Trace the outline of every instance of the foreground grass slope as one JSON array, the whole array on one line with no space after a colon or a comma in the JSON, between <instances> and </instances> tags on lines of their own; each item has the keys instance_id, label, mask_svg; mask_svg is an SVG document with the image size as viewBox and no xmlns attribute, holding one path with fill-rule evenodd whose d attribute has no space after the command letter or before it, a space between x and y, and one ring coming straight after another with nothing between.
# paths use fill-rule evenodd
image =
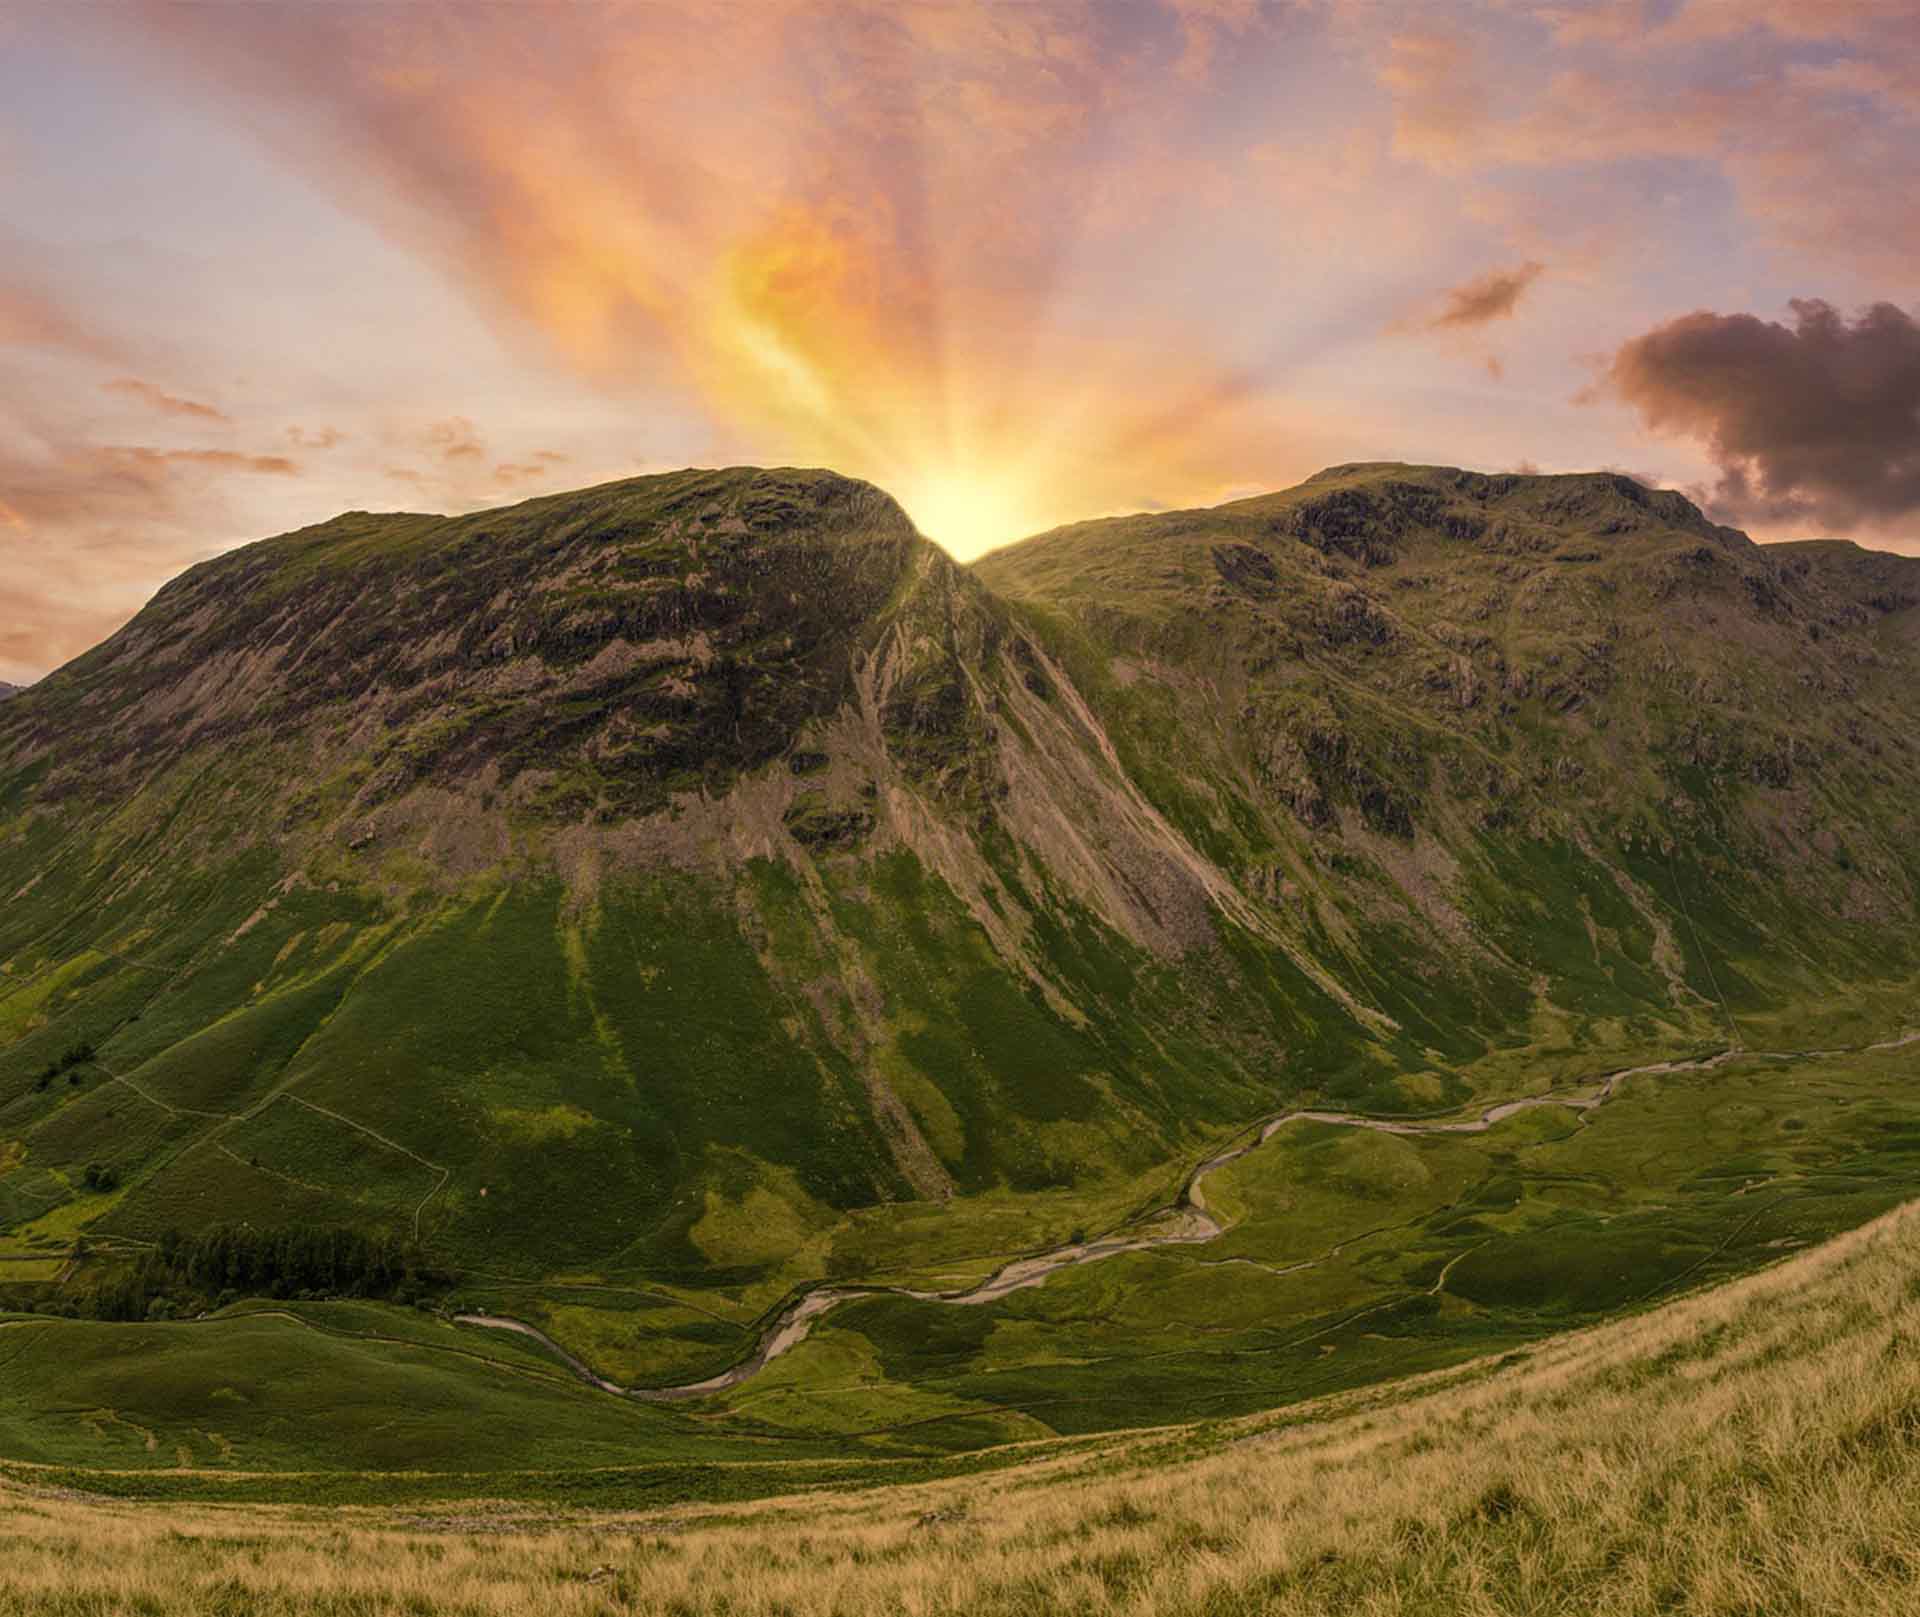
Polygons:
<instances>
[{"instance_id":1,"label":"foreground grass slope","mask_svg":"<svg viewBox=\"0 0 1920 1617\"><path fill-rule=\"evenodd\" d=\"M796 1496L746 1507L634 1515L552 1513L499 1504L411 1514L114 1505L47 1491L18 1469L0 1487L0 1604L47 1614L148 1613L730 1613L737 1617L1129 1613L1165 1617L1342 1612L1437 1617L1583 1611L1617 1614L1890 1614L1914 1611L1920 1592L1920 1211L1909 1207L1758 1275L1518 1354L1272 1417L1147 1433L952 1484Z\"/></svg>"}]
</instances>

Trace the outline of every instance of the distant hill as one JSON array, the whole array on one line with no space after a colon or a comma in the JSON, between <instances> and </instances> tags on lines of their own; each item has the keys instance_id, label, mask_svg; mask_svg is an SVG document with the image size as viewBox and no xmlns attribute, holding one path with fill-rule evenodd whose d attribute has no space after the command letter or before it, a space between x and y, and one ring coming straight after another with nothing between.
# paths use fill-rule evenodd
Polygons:
<instances>
[{"instance_id":1,"label":"distant hill","mask_svg":"<svg viewBox=\"0 0 1920 1617\"><path fill-rule=\"evenodd\" d=\"M531 1284L644 1274L659 1296L643 1341L581 1296L526 1305L631 1378L702 1373L742 1351L704 1295L746 1320L799 1283L974 1263L1108 1225L1173 1192L1193 1155L1289 1103L1425 1114L1651 1056L1743 1041L1748 1024L1847 1002L1913 974L1920 870L1920 563L1836 546L1765 547L1621 476L1504 476L1375 464L1330 469L1294 490L1216 508L1077 524L956 567L877 489L823 471L689 470L458 517L357 513L223 555L170 582L122 632L0 709L0 1222L59 1248L84 1231L99 1254L222 1223L378 1229L419 1241L451 1273Z\"/></svg>"},{"instance_id":2,"label":"distant hill","mask_svg":"<svg viewBox=\"0 0 1920 1617\"><path fill-rule=\"evenodd\" d=\"M4 700L20 693L23 688L0 680L0 700Z\"/></svg>"}]
</instances>

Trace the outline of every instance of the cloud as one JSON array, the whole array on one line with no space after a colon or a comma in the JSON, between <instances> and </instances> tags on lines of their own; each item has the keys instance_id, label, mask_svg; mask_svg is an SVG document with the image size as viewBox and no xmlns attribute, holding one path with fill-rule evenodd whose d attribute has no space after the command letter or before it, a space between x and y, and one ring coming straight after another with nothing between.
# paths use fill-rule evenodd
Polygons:
<instances>
[{"instance_id":1,"label":"cloud","mask_svg":"<svg viewBox=\"0 0 1920 1617\"><path fill-rule=\"evenodd\" d=\"M1920 514L1920 324L1892 303L1877 303L1850 320L1821 299L1793 301L1793 324L1702 311L1675 319L1626 343L1612 359L1605 385L1657 432L1692 439L1703 447L1721 472L1715 498L1721 512L1735 520L1771 523L1814 522L1839 531Z\"/></svg>"},{"instance_id":2,"label":"cloud","mask_svg":"<svg viewBox=\"0 0 1920 1617\"><path fill-rule=\"evenodd\" d=\"M1488 190L1509 189L1527 171L1551 171L1556 185L1604 170L1611 181L1605 216L1615 237L1672 227L1657 211L1673 186L1689 186L1705 198L1720 184L1764 238L1823 263L1845 264L1870 280L1907 275L1920 251L1920 211L1903 203L1920 182L1920 11L1908 0L1697 0L1682 4L1594 3L1474 8L1439 18L1433 9L1382 10L1361 44L1393 106L1394 155L1456 180L1476 177ZM1628 166L1665 160L1695 166L1654 186ZM1513 23L1519 11L1551 29L1546 51ZM1591 210L1570 207L1558 228L1573 233Z\"/></svg>"},{"instance_id":3,"label":"cloud","mask_svg":"<svg viewBox=\"0 0 1920 1617\"><path fill-rule=\"evenodd\" d=\"M1260 19L1260 0L1171 0L1171 6L1183 34L1184 48L1174 70L1189 80L1204 81L1209 77L1214 67L1218 50L1237 36L1242 35Z\"/></svg>"},{"instance_id":4,"label":"cloud","mask_svg":"<svg viewBox=\"0 0 1920 1617\"><path fill-rule=\"evenodd\" d=\"M277 484L298 474L298 464L281 455L91 443L84 433L84 417L53 414L9 377L0 395L10 407L0 412L0 679L33 679L91 647L132 615L161 579L216 549L259 531L238 513L230 497L240 482L263 475Z\"/></svg>"},{"instance_id":5,"label":"cloud","mask_svg":"<svg viewBox=\"0 0 1920 1617\"><path fill-rule=\"evenodd\" d=\"M12 683L28 684L103 640L125 622L130 612L123 606L91 606L59 591L47 591L28 584L14 585L0 578L0 677ZM5 540L5 525L0 522L0 542Z\"/></svg>"},{"instance_id":6,"label":"cloud","mask_svg":"<svg viewBox=\"0 0 1920 1617\"><path fill-rule=\"evenodd\" d=\"M1605 44L1624 46L1637 43L1657 31L1675 12L1681 0L1561 0L1532 6L1533 15L1552 28L1556 41L1564 45Z\"/></svg>"},{"instance_id":7,"label":"cloud","mask_svg":"<svg viewBox=\"0 0 1920 1617\"><path fill-rule=\"evenodd\" d=\"M345 440L350 435L329 425L316 429L306 429L296 425L288 427L285 434L288 442L297 448L322 451L332 449Z\"/></svg>"},{"instance_id":8,"label":"cloud","mask_svg":"<svg viewBox=\"0 0 1920 1617\"><path fill-rule=\"evenodd\" d=\"M1668 7L1671 16L1659 33L1667 40L1721 40L1739 33L1765 31L1793 40L1812 41L1857 39L1862 36L1885 38L1888 32L1912 34L1920 24L1909 0L1688 0Z\"/></svg>"},{"instance_id":9,"label":"cloud","mask_svg":"<svg viewBox=\"0 0 1920 1617\"><path fill-rule=\"evenodd\" d=\"M1453 288L1444 295L1444 307L1425 323L1425 329L1434 331L1477 328L1498 320L1512 317L1529 288L1544 272L1545 265L1537 261L1530 261L1511 269L1493 270Z\"/></svg>"},{"instance_id":10,"label":"cloud","mask_svg":"<svg viewBox=\"0 0 1920 1617\"><path fill-rule=\"evenodd\" d=\"M15 346L57 351L97 361L116 363L126 358L122 342L79 319L43 287L20 280L0 281L0 346Z\"/></svg>"},{"instance_id":11,"label":"cloud","mask_svg":"<svg viewBox=\"0 0 1920 1617\"><path fill-rule=\"evenodd\" d=\"M301 465L288 457L275 454L253 454L213 449L165 449L142 446L104 446L98 453L128 463L149 466L185 466L283 476L301 475Z\"/></svg>"},{"instance_id":12,"label":"cloud","mask_svg":"<svg viewBox=\"0 0 1920 1617\"><path fill-rule=\"evenodd\" d=\"M1392 96L1395 112L1394 154L1444 169L1471 166L1488 137L1493 123L1485 57L1477 42L1456 32L1414 31L1391 34L1384 42L1385 57L1377 76Z\"/></svg>"},{"instance_id":13,"label":"cloud","mask_svg":"<svg viewBox=\"0 0 1920 1617\"><path fill-rule=\"evenodd\" d=\"M549 479L556 475L553 466L544 460L537 460L523 463L500 463L493 468L493 479L506 488L531 479Z\"/></svg>"},{"instance_id":14,"label":"cloud","mask_svg":"<svg viewBox=\"0 0 1920 1617\"><path fill-rule=\"evenodd\" d=\"M101 384L103 390L133 397L163 414L203 419L221 423L230 423L231 418L216 407L169 393L152 383L128 376Z\"/></svg>"},{"instance_id":15,"label":"cloud","mask_svg":"<svg viewBox=\"0 0 1920 1617\"><path fill-rule=\"evenodd\" d=\"M421 440L427 448L445 460L479 459L485 456L487 450L474 422L463 416L455 416L429 425L421 434Z\"/></svg>"},{"instance_id":16,"label":"cloud","mask_svg":"<svg viewBox=\"0 0 1920 1617\"><path fill-rule=\"evenodd\" d=\"M535 449L522 461L503 461L493 468L493 481L503 488L515 488L516 484L553 479L572 457L560 449Z\"/></svg>"}]
</instances>

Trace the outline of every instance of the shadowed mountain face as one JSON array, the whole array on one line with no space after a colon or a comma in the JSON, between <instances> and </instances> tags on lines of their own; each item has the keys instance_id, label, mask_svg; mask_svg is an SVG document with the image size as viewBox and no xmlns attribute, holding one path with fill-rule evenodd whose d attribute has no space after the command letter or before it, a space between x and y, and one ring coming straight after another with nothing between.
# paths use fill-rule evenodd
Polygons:
<instances>
[{"instance_id":1,"label":"shadowed mountain face","mask_svg":"<svg viewBox=\"0 0 1920 1617\"><path fill-rule=\"evenodd\" d=\"M0 680L0 700L4 700L20 693L21 688Z\"/></svg>"},{"instance_id":2,"label":"shadowed mountain face","mask_svg":"<svg viewBox=\"0 0 1920 1617\"><path fill-rule=\"evenodd\" d=\"M1106 1196L1116 1212L1231 1127L1300 1100L1403 1113L1739 1035L1739 1021L1850 998L1909 974L1920 861L1920 563L1828 544L1764 548L1620 477L1490 477L1430 468L1359 465L1236 505L1068 527L956 568L874 488L822 472L686 471L457 518L359 513L225 555L175 580L122 632L0 711L0 1224L137 1241L218 1222L355 1224L417 1234L450 1267L531 1276L628 1273L759 1296L809 1278L884 1268L917 1209L1020 1206L1036 1241ZM690 1315L687 1354L716 1350Z\"/></svg>"}]
</instances>

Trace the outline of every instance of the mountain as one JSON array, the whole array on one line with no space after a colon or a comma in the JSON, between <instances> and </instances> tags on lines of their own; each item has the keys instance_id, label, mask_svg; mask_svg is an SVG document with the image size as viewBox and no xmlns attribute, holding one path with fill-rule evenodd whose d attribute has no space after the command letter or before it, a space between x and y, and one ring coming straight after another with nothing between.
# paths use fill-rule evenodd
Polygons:
<instances>
[{"instance_id":1,"label":"mountain","mask_svg":"<svg viewBox=\"0 0 1920 1617\"><path fill-rule=\"evenodd\" d=\"M20 693L23 688L0 680L0 700L4 700Z\"/></svg>"},{"instance_id":2,"label":"mountain","mask_svg":"<svg viewBox=\"0 0 1920 1617\"><path fill-rule=\"evenodd\" d=\"M1000 596L1056 630L1095 702L1128 735L1178 741L1179 775L1155 787L1222 864L1257 884L1265 843L1277 842L1278 883L1342 859L1366 862L1411 930L1455 934L1471 958L1498 944L1489 913L1461 913L1460 888L1488 860L1507 893L1543 892L1537 854L1557 844L1597 876L1606 908L1637 911L1627 930L1662 938L1652 905L1684 921L1651 962L1679 993L1687 971L1705 996L1761 1009L1767 975L1787 994L1809 963L1794 934L1910 915L1915 895L1907 803L1915 766L1912 683L1920 561L1830 543L1766 548L1707 520L1686 500L1618 476L1483 476L1443 469L1366 465L1331 468L1294 490L1201 512L1130 518L1063 529L985 558L976 572ZM1716 989L1697 952L1727 961ZM1697 881L1706 913L1681 914ZM1874 970L1863 958L1838 975Z\"/></svg>"},{"instance_id":3,"label":"mountain","mask_svg":"<svg viewBox=\"0 0 1920 1617\"><path fill-rule=\"evenodd\" d=\"M1636 1063L1813 1028L1879 1029L1906 1004L1920 863L1920 563L1829 544L1767 548L1621 476L1507 476L1365 464L1222 508L1076 524L957 567L878 489L824 471L689 470L453 518L360 512L228 553L175 579L119 634L0 708L0 1199L21 1262L61 1267L84 1231L92 1269L218 1225L386 1231L623 1379L690 1378L738 1358L755 1314L817 1279L973 1275L1007 1255L1120 1225L1176 1196L1196 1158L1289 1105L1428 1115Z\"/></svg>"}]
</instances>

